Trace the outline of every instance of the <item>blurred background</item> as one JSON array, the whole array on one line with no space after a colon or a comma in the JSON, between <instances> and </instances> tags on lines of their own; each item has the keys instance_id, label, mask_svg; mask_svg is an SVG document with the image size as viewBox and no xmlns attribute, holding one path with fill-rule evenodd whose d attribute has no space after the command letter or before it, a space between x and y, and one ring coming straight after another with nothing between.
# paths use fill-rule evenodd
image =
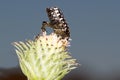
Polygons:
<instances>
[{"instance_id":1,"label":"blurred background","mask_svg":"<svg viewBox=\"0 0 120 80\"><path fill-rule=\"evenodd\" d=\"M12 42L19 41L24 41L27 39L34 39L35 35L39 34L42 21L44 21L48 20L48 18L45 11L46 7L55 6L61 8L68 23L70 28L72 41L71 42L71 46L69 50L74 58L76 58L81 65L76 69L72 71L67 75L65 76L63 80L120 80L120 1L118 0L66 0L0 0L0 80L26 80L26 78L22 73L19 67L18 59L16 54L12 45Z\"/></svg>"}]
</instances>

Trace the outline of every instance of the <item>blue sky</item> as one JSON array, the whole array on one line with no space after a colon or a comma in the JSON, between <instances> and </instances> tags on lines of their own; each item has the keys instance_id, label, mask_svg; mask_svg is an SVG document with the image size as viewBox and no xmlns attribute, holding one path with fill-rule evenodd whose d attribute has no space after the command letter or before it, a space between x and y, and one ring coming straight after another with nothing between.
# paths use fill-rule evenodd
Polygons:
<instances>
[{"instance_id":1,"label":"blue sky","mask_svg":"<svg viewBox=\"0 0 120 80\"><path fill-rule=\"evenodd\" d=\"M72 41L71 42L70 52L71 52L73 57L78 59L79 63L82 64L83 67L88 68L89 68L94 71L101 72L111 72L113 68L114 69L120 69L120 5L120 1L118 0L68 0L18 0L0 0L0 67L4 67L8 68L10 67L14 67L18 65L18 59L13 47L11 43L15 41L24 41L27 39L33 39L35 35L36 35L40 32L40 28L42 21L48 20L45 10L46 7L53 6L57 6L61 8L68 23L70 27Z\"/></svg>"}]
</instances>

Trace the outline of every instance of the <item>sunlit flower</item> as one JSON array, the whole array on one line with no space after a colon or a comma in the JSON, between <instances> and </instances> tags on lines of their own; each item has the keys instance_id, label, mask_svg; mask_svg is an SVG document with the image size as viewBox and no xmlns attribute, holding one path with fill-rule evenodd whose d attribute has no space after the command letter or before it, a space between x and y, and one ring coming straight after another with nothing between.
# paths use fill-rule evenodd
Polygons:
<instances>
[{"instance_id":1,"label":"sunlit flower","mask_svg":"<svg viewBox=\"0 0 120 80\"><path fill-rule=\"evenodd\" d=\"M18 56L20 65L21 68L23 73L27 76L28 80L60 80L68 73L73 69L75 69L78 64L77 62L76 64L76 59L72 59L69 52L68 51L68 47L70 44L69 40L65 39L61 39L61 37L57 37L56 34L53 33L49 35L45 35L47 34L36 36L38 37L34 40L28 40L25 42L14 42L13 44L16 48L16 52Z\"/></svg>"}]
</instances>

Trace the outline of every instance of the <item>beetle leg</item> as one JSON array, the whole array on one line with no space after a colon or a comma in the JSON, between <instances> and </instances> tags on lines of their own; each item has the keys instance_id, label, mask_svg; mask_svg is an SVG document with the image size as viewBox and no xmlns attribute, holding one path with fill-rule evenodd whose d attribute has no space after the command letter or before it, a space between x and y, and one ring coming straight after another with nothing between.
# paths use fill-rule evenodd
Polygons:
<instances>
[{"instance_id":1,"label":"beetle leg","mask_svg":"<svg viewBox=\"0 0 120 80\"><path fill-rule=\"evenodd\" d=\"M43 21L42 24L41 30L42 32L46 32L46 27L50 26L49 25L49 22L45 21Z\"/></svg>"}]
</instances>

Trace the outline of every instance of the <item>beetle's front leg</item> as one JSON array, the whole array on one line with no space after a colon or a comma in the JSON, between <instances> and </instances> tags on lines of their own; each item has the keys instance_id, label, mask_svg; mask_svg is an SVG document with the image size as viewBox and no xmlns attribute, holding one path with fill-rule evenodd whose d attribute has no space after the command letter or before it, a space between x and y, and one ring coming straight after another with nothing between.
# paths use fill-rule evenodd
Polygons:
<instances>
[{"instance_id":1,"label":"beetle's front leg","mask_svg":"<svg viewBox=\"0 0 120 80\"><path fill-rule=\"evenodd\" d=\"M45 21L44 22L43 20L41 29L42 35L45 34L46 34L46 28L49 24L49 22ZM34 38L37 39L38 39L40 34L39 34Z\"/></svg>"},{"instance_id":2,"label":"beetle's front leg","mask_svg":"<svg viewBox=\"0 0 120 80\"><path fill-rule=\"evenodd\" d=\"M43 21L42 24L41 30L42 32L46 32L46 27L50 27L49 26L50 23L46 21Z\"/></svg>"}]
</instances>

